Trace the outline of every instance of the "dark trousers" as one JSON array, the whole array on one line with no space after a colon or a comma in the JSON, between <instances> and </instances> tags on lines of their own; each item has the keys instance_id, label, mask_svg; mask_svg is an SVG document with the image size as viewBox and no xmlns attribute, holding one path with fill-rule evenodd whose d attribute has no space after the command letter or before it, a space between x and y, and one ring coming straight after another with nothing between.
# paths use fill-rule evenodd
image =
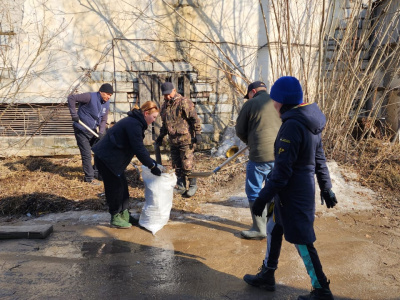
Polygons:
<instances>
[{"instance_id":1,"label":"dark trousers","mask_svg":"<svg viewBox=\"0 0 400 300\"><path fill-rule=\"evenodd\" d=\"M98 170L102 177L105 191L106 200L109 207L109 212L112 216L121 212L129 208L129 197L128 184L124 173L118 176L111 172L109 168L95 155L94 157L95 165L97 166Z\"/></svg>"},{"instance_id":2,"label":"dark trousers","mask_svg":"<svg viewBox=\"0 0 400 300\"><path fill-rule=\"evenodd\" d=\"M190 174L193 168L194 164L194 147L191 145L170 145L171 156L172 166L175 169L175 173L177 177L181 177L186 176Z\"/></svg>"},{"instance_id":3,"label":"dark trousers","mask_svg":"<svg viewBox=\"0 0 400 300\"><path fill-rule=\"evenodd\" d=\"M278 265L279 258L281 250L283 238L283 227L279 224L275 223L274 216L269 216L267 224L267 250L264 264L269 268L273 269L277 269Z\"/></svg>"},{"instance_id":4,"label":"dark trousers","mask_svg":"<svg viewBox=\"0 0 400 300\"><path fill-rule=\"evenodd\" d=\"M92 164L92 157L91 148L97 140L95 136L88 132L85 132L75 127L74 128L74 132L75 136L80 152L82 161L82 165L84 173L84 182L91 182L94 178L98 178L98 172L96 166Z\"/></svg>"},{"instance_id":5,"label":"dark trousers","mask_svg":"<svg viewBox=\"0 0 400 300\"><path fill-rule=\"evenodd\" d=\"M313 244L301 245L295 243L295 246L302 259L308 273L311 279L312 286L315 288L328 288L326 275L324 274L320 260L316 249ZM268 268L275 269L277 268L282 244L283 236L283 227L279 224L274 222L273 217L269 217L267 225L267 251L265 261L264 263Z\"/></svg>"},{"instance_id":6,"label":"dark trousers","mask_svg":"<svg viewBox=\"0 0 400 300\"><path fill-rule=\"evenodd\" d=\"M315 288L327 288L328 286L326 277L322 269L322 266L317 252L313 244L302 245L296 244L295 245L305 265L307 272L311 279L312 286Z\"/></svg>"}]
</instances>

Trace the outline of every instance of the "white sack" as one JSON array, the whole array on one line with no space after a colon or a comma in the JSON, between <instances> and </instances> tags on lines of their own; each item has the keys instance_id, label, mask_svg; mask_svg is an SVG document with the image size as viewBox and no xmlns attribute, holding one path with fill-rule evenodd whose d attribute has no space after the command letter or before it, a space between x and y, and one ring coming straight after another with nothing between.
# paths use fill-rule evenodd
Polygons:
<instances>
[{"instance_id":1,"label":"white sack","mask_svg":"<svg viewBox=\"0 0 400 300\"><path fill-rule=\"evenodd\" d=\"M173 190L177 180L175 173L162 173L161 176L156 176L151 173L150 169L142 165L142 176L145 187L145 203L142 209L139 221L139 225L152 232L153 235L163 227L168 222L172 206L173 196ZM158 167L162 170L161 166Z\"/></svg>"}]
</instances>

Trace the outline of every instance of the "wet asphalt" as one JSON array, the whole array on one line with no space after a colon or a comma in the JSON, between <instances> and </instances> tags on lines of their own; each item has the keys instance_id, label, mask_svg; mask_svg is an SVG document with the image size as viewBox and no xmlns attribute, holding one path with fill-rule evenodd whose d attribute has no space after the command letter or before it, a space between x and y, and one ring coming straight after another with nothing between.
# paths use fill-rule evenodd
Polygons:
<instances>
[{"instance_id":1,"label":"wet asphalt","mask_svg":"<svg viewBox=\"0 0 400 300\"><path fill-rule=\"evenodd\" d=\"M265 254L266 240L253 241L240 238L239 231L249 228L250 220L247 209L234 208L218 215L214 215L192 214L170 222L154 235L140 226L124 230L112 228L108 225L108 215L104 214L95 219L84 218L85 212L77 219L36 219L34 223L52 223L55 231L45 239L12 239L0 241L0 299L272 299L297 299L298 295L309 293L311 285L303 264L293 246L284 242L278 270L276 272L277 288L274 293L247 285L242 279L246 273L253 274L257 273ZM346 222L333 217L316 219L316 228L319 239L316 244L325 270L332 283L331 287L336 299L400 299L399 286L395 280L387 281L386 286L375 283L387 279L372 271L382 262L370 260L367 267L359 252L368 249L377 253L382 249L371 244L360 231L358 235L348 230ZM14 224L28 224L33 221L21 221ZM217 208L221 213L226 207ZM346 253L338 250L349 249ZM398 253L394 260L400 258Z\"/></svg>"}]
</instances>

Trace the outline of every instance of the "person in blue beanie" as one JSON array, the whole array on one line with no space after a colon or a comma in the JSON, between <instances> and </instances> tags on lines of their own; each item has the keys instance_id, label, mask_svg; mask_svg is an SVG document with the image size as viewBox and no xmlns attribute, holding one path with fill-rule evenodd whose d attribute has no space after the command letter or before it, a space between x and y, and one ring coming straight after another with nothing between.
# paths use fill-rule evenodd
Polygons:
<instances>
[{"instance_id":1,"label":"person in blue beanie","mask_svg":"<svg viewBox=\"0 0 400 300\"><path fill-rule=\"evenodd\" d=\"M98 172L96 166L92 164L92 158L91 147L104 135L109 111L109 100L113 93L113 88L110 84L106 83L100 86L99 92L91 92L79 94L72 94L68 96L68 105L73 123L74 133L81 156L84 175L83 181L95 185L100 185L100 183L94 179L98 179ZM99 138L96 137L80 124L81 121L83 123L99 135ZM78 111L76 109L77 104L79 104Z\"/></svg>"},{"instance_id":2,"label":"person in blue beanie","mask_svg":"<svg viewBox=\"0 0 400 300\"><path fill-rule=\"evenodd\" d=\"M325 126L327 120L316 103L303 103L303 93L300 83L296 77L285 76L278 79L272 86L270 95L282 121L274 146L275 163L270 176L263 187L253 205L253 213L257 216L261 216L267 204L274 199L275 203L274 210L275 222L283 227L283 235L288 242L294 244L304 263L311 280L313 289L310 294L298 297L298 299L331 300L333 296L329 287L330 282L325 275L317 252L313 244L316 240L314 229L315 209L315 186L314 175L316 174L318 184L321 190L321 203L325 202L328 208L334 207L338 203L332 190L332 186L321 139L321 133Z\"/></svg>"}]
</instances>

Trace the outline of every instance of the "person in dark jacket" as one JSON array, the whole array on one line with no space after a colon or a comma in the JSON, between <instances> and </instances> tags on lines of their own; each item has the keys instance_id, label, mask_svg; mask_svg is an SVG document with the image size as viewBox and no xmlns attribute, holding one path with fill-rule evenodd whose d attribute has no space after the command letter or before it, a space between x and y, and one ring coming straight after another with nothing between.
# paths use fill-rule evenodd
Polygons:
<instances>
[{"instance_id":1,"label":"person in dark jacket","mask_svg":"<svg viewBox=\"0 0 400 300\"><path fill-rule=\"evenodd\" d=\"M151 173L157 176L161 176L161 171L158 167L157 163L151 158L149 153L143 144L144 134L149 125L154 122L160 112L155 102L147 101L138 109L136 106L132 111L128 112L128 116L122 119L109 129L101 140L93 146L94 157L95 163L103 179L106 199L111 217L110 225L119 228L130 228L132 223L136 222L130 215L128 208L129 204L129 194L127 181L124 172L134 156L136 156L142 164L151 169Z\"/></svg>"},{"instance_id":2,"label":"person in dark jacket","mask_svg":"<svg viewBox=\"0 0 400 300\"><path fill-rule=\"evenodd\" d=\"M68 105L73 122L74 120L73 127L75 136L80 152L82 161L82 165L84 173L84 181L96 185L100 185L94 178L98 179L98 173L95 165L92 165L92 158L91 147L104 135L109 111L109 100L113 93L113 88L109 83L104 83L97 92L78 94L73 94L68 96ZM96 137L85 128L80 122L83 123L99 135L99 138ZM76 111L76 104L79 103L78 111ZM96 131L98 127L100 131Z\"/></svg>"},{"instance_id":3,"label":"person in dark jacket","mask_svg":"<svg viewBox=\"0 0 400 300\"><path fill-rule=\"evenodd\" d=\"M323 271L317 252L313 244L316 239L314 230L315 206L315 188L314 175L315 173L321 192L321 199L326 202L328 208L334 207L337 202L335 195L332 190L332 186L321 139L321 133L326 123L325 117L316 103L308 104L303 102L303 92L299 82L295 77L285 76L278 79L271 88L271 97L274 101L274 107L279 113L283 123L280 128L274 144L275 163L269 179L260 193L253 206L253 213L258 216L262 214L266 205L274 199L275 203L274 212L277 224L282 226L285 239L296 247L305 265L311 280L313 290L309 295L297 297L299 299L334 299L329 287L329 282Z\"/></svg>"}]
</instances>

